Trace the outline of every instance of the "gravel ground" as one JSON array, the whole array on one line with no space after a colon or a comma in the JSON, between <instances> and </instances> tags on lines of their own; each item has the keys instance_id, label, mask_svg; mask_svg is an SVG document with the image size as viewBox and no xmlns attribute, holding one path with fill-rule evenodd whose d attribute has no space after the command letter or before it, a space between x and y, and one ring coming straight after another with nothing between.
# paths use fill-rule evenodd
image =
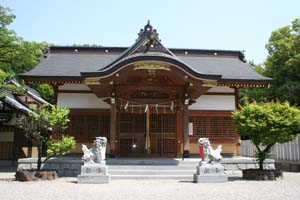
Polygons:
<instances>
[{"instance_id":1,"label":"gravel ground","mask_svg":"<svg viewBox=\"0 0 300 200\"><path fill-rule=\"evenodd\" d=\"M284 173L284 178L276 181L245 181L238 178L232 179L227 183L216 183L196 184L189 181L167 180L112 180L110 184L76 184L77 178L62 178L52 181L20 182L13 181L14 173L0 173L0 200L5 200L16 199L20 200L24 199L29 200L39 199L48 200L52 199L59 200L74 200L78 199L82 200L86 199L93 200L115 200L148 199L155 200L160 199L164 200L175 199L195 200L203 199L224 200L228 199L241 200L259 199L268 200L274 200L278 199L283 200L287 199L296 200L300 200L300 173Z\"/></svg>"}]
</instances>

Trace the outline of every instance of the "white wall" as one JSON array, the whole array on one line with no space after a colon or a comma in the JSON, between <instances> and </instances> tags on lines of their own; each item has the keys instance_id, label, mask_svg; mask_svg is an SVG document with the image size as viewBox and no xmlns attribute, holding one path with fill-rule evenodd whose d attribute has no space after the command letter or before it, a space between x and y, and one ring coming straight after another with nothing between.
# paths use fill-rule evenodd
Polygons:
<instances>
[{"instance_id":1,"label":"white wall","mask_svg":"<svg viewBox=\"0 0 300 200\"><path fill-rule=\"evenodd\" d=\"M223 86L219 86L211 88L206 92L223 92L234 93L234 89L229 87Z\"/></svg>"},{"instance_id":2,"label":"white wall","mask_svg":"<svg viewBox=\"0 0 300 200\"><path fill-rule=\"evenodd\" d=\"M190 106L189 105L189 110L235 110L235 96L233 95L202 95L197 99L195 103Z\"/></svg>"},{"instance_id":3,"label":"white wall","mask_svg":"<svg viewBox=\"0 0 300 200\"><path fill-rule=\"evenodd\" d=\"M109 105L102 100L97 97L96 95L88 93L89 94L83 93L85 94L75 93L58 93L57 104L58 106L70 108L86 108L91 109L89 108L105 109L109 109L110 107L110 105Z\"/></svg>"},{"instance_id":4,"label":"white wall","mask_svg":"<svg viewBox=\"0 0 300 200\"><path fill-rule=\"evenodd\" d=\"M87 85L83 84L65 84L58 87L59 90L84 90L89 91L90 89Z\"/></svg>"}]
</instances>

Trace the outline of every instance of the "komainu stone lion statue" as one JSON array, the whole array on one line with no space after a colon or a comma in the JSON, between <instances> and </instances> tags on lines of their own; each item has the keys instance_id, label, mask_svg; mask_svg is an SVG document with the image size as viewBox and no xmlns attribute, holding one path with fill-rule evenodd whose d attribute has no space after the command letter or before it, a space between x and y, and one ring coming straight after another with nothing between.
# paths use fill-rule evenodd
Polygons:
<instances>
[{"instance_id":1,"label":"komainu stone lion statue","mask_svg":"<svg viewBox=\"0 0 300 200\"><path fill-rule=\"evenodd\" d=\"M200 138L198 141L199 145L204 147L204 160L202 161L210 163L213 161L216 162L220 162L223 157L221 155L222 149L222 145L218 145L216 149L214 150L211 145L209 139L210 138Z\"/></svg>"},{"instance_id":2,"label":"komainu stone lion statue","mask_svg":"<svg viewBox=\"0 0 300 200\"><path fill-rule=\"evenodd\" d=\"M100 163L105 160L106 148L107 141L106 137L96 137L95 141L94 139L93 147L90 149L89 150L85 144L82 144L82 150L84 154L82 158L82 159L84 162L84 164L87 164Z\"/></svg>"}]
</instances>

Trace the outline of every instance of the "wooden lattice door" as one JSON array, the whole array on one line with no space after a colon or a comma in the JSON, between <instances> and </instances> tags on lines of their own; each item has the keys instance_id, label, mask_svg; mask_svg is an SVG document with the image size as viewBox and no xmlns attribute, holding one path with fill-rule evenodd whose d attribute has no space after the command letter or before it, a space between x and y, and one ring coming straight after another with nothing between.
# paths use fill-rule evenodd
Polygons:
<instances>
[{"instance_id":1,"label":"wooden lattice door","mask_svg":"<svg viewBox=\"0 0 300 200\"><path fill-rule=\"evenodd\" d=\"M176 156L177 152L177 131L176 114L151 114L150 117L150 138L151 150L151 154L154 155L162 157L172 157Z\"/></svg>"},{"instance_id":2,"label":"wooden lattice door","mask_svg":"<svg viewBox=\"0 0 300 200\"><path fill-rule=\"evenodd\" d=\"M145 146L146 144L146 114L130 113L120 113L120 119L119 121L120 125L119 130L120 128L120 136L119 134L120 140L120 155L127 156L135 156L144 155L146 152Z\"/></svg>"}]
</instances>

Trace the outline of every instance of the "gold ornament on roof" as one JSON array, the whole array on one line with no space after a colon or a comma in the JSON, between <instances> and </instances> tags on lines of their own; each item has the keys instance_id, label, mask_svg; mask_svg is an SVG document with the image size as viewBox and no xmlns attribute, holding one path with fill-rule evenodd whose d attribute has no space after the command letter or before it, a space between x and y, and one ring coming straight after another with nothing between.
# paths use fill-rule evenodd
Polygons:
<instances>
[{"instance_id":1,"label":"gold ornament on roof","mask_svg":"<svg viewBox=\"0 0 300 200\"><path fill-rule=\"evenodd\" d=\"M152 62L141 62L133 64L134 68L133 70L147 70L152 71L161 70L170 71L171 69L170 70L170 65L162 63Z\"/></svg>"},{"instance_id":2,"label":"gold ornament on roof","mask_svg":"<svg viewBox=\"0 0 300 200\"><path fill-rule=\"evenodd\" d=\"M202 86L205 87L216 87L218 84L218 82L213 80L202 80Z\"/></svg>"},{"instance_id":3,"label":"gold ornament on roof","mask_svg":"<svg viewBox=\"0 0 300 200\"><path fill-rule=\"evenodd\" d=\"M84 83L87 85L100 85L100 78L96 77L91 77L93 78L85 78Z\"/></svg>"}]
</instances>

